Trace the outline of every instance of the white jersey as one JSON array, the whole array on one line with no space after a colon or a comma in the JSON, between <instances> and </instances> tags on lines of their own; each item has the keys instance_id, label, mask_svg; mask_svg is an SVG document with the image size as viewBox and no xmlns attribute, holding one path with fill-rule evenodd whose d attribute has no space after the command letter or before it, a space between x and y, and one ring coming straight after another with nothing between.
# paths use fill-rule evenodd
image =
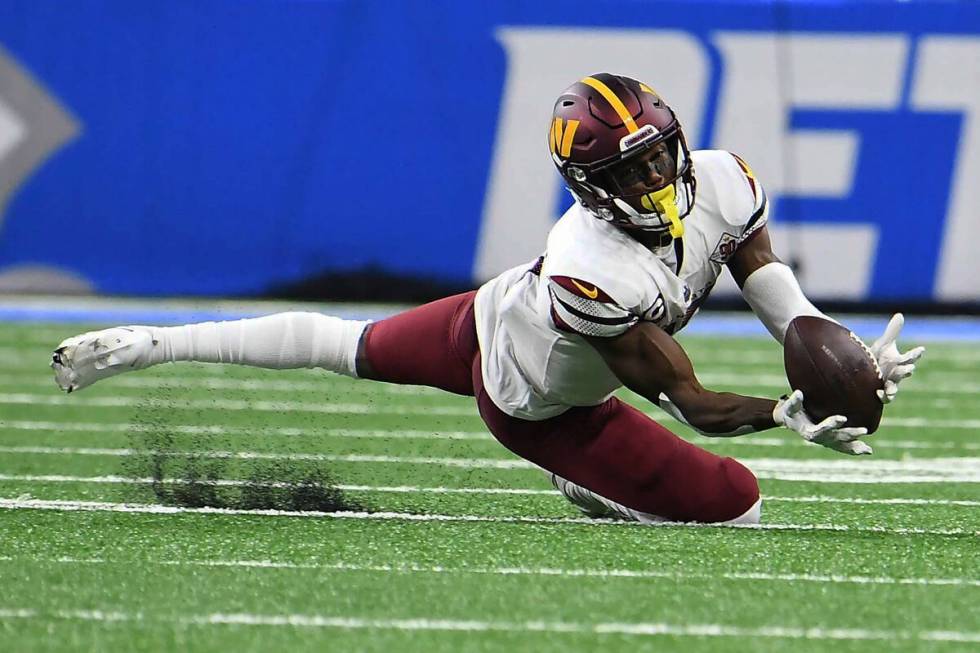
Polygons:
<instances>
[{"instance_id":1,"label":"white jersey","mask_svg":"<svg viewBox=\"0 0 980 653\"><path fill-rule=\"evenodd\" d=\"M743 160L725 151L705 150L691 153L697 182L695 204L683 222L685 234L663 249L652 251L616 227L593 216L579 204L569 209L551 230L543 257L505 272L478 289L475 306L477 332L481 350L483 382L490 397L501 410L513 416L531 420L547 419L574 406L597 405L622 385L597 352L582 336L616 337L640 321L651 321L670 333L676 333L691 319L716 283L724 265L740 244L767 222L766 195Z\"/></svg>"}]
</instances>

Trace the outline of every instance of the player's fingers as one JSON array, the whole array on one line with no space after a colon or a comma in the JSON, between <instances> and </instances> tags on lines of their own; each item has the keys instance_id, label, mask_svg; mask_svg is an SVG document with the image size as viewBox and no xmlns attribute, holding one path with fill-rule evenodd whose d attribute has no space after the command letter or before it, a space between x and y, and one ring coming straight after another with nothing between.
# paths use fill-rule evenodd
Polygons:
<instances>
[{"instance_id":1,"label":"player's fingers","mask_svg":"<svg viewBox=\"0 0 980 653\"><path fill-rule=\"evenodd\" d=\"M847 418L840 415L833 415L813 426L811 431L814 435L837 429L845 423Z\"/></svg>"},{"instance_id":2,"label":"player's fingers","mask_svg":"<svg viewBox=\"0 0 980 653\"><path fill-rule=\"evenodd\" d=\"M796 389L790 396L790 401L797 407L802 408L804 401L804 395L802 390Z\"/></svg>"},{"instance_id":3,"label":"player's fingers","mask_svg":"<svg viewBox=\"0 0 980 653\"><path fill-rule=\"evenodd\" d=\"M803 400L803 393L799 390L795 390L784 400L783 407L784 415L791 416L795 415L802 410Z\"/></svg>"},{"instance_id":4,"label":"player's fingers","mask_svg":"<svg viewBox=\"0 0 980 653\"><path fill-rule=\"evenodd\" d=\"M904 324L904 316L900 313L896 313L891 318L882 337L886 342L892 342L896 341L901 330Z\"/></svg>"},{"instance_id":5,"label":"player's fingers","mask_svg":"<svg viewBox=\"0 0 980 653\"><path fill-rule=\"evenodd\" d=\"M925 351L924 347L920 346L912 349L900 355L900 356L896 361L897 364L904 364L915 363L921 358Z\"/></svg>"},{"instance_id":6,"label":"player's fingers","mask_svg":"<svg viewBox=\"0 0 980 653\"><path fill-rule=\"evenodd\" d=\"M844 427L837 429L836 434L837 441L846 442L851 442L867 434L868 432L867 428L863 427Z\"/></svg>"},{"instance_id":7,"label":"player's fingers","mask_svg":"<svg viewBox=\"0 0 980 653\"><path fill-rule=\"evenodd\" d=\"M890 380L886 380L884 387L884 393L888 398L888 402L892 402L897 394L898 390L898 384L895 382Z\"/></svg>"},{"instance_id":8,"label":"player's fingers","mask_svg":"<svg viewBox=\"0 0 980 653\"><path fill-rule=\"evenodd\" d=\"M877 358L880 351L896 340L904 322L903 314L896 313L889 321L883 334L877 339L873 343L870 348Z\"/></svg>"},{"instance_id":9,"label":"player's fingers","mask_svg":"<svg viewBox=\"0 0 980 653\"><path fill-rule=\"evenodd\" d=\"M873 451L872 447L859 440L854 440L854 441L843 443L840 446L839 450L850 455L871 455Z\"/></svg>"},{"instance_id":10,"label":"player's fingers","mask_svg":"<svg viewBox=\"0 0 980 653\"><path fill-rule=\"evenodd\" d=\"M900 365L914 363L920 359L926 349L922 345L906 352L899 357L895 362Z\"/></svg>"},{"instance_id":11,"label":"player's fingers","mask_svg":"<svg viewBox=\"0 0 980 653\"><path fill-rule=\"evenodd\" d=\"M915 364L908 364L906 365L898 365L892 369L888 376L889 380L897 383L899 381L910 376L914 373L915 368Z\"/></svg>"},{"instance_id":12,"label":"player's fingers","mask_svg":"<svg viewBox=\"0 0 980 653\"><path fill-rule=\"evenodd\" d=\"M876 390L876 394L878 398L882 404L887 404L892 401L893 397L886 394L883 389Z\"/></svg>"}]
</instances>

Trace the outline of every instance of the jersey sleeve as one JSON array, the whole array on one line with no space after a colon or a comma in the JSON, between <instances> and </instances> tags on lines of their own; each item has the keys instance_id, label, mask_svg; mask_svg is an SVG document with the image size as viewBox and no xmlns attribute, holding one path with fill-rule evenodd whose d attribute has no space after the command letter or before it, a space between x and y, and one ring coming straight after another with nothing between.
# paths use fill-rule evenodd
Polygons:
<instances>
[{"instance_id":1,"label":"jersey sleeve","mask_svg":"<svg viewBox=\"0 0 980 653\"><path fill-rule=\"evenodd\" d=\"M735 202L736 206L727 218L730 223L739 228L739 232L737 240L738 246L748 240L766 224L768 219L768 200L765 192L750 166L738 155L729 153L734 160L738 167L737 175L741 177L736 187L741 187L742 191Z\"/></svg>"},{"instance_id":2,"label":"jersey sleeve","mask_svg":"<svg viewBox=\"0 0 980 653\"><path fill-rule=\"evenodd\" d=\"M551 316L556 327L561 330L585 336L600 337L614 337L623 333L639 321L639 317L624 308L594 284L568 276L554 275L548 277L548 290L551 301Z\"/></svg>"}]
</instances>

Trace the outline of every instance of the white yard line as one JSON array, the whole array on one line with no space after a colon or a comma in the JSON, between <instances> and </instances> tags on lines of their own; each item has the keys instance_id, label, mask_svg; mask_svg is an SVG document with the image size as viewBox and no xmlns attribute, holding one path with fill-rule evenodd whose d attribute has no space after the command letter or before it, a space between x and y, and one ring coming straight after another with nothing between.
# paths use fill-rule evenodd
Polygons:
<instances>
[{"instance_id":1,"label":"white yard line","mask_svg":"<svg viewBox=\"0 0 980 653\"><path fill-rule=\"evenodd\" d=\"M518 495L522 496L545 495L559 496L556 490L521 488L465 488L402 486L382 486L338 484L336 488L346 491L393 493L405 493L487 495ZM187 484L186 479L174 478L156 479L148 477L138 478L114 475L94 476L82 476L47 474L42 475L20 474L0 474L0 481L54 483L125 484L123 485L160 483L167 484ZM288 487L292 484L281 482L259 483L238 479L214 479L195 482L205 485L228 486L258 485L270 487Z\"/></svg>"},{"instance_id":2,"label":"white yard line","mask_svg":"<svg viewBox=\"0 0 980 653\"><path fill-rule=\"evenodd\" d=\"M762 479L842 483L980 483L980 458L922 458L902 460L808 460L766 458L748 458L739 460ZM534 464L520 459L404 456L357 454L291 453L218 450L202 450L194 451L174 450L162 451L122 448L23 446L0 446L0 453L19 455L77 455L119 457L155 454L186 457L275 460L305 460L352 463L379 463L433 465L472 469L501 469L514 470L539 469Z\"/></svg>"},{"instance_id":3,"label":"white yard line","mask_svg":"<svg viewBox=\"0 0 980 653\"><path fill-rule=\"evenodd\" d=\"M372 414L460 416L478 417L475 406L425 405L404 404L400 405L372 402L347 402L343 403L287 401L214 399L177 399L173 400L150 397L87 397L83 399L58 394L0 393L0 404L117 408L162 408L170 410L187 410L216 409L232 411L251 411L285 413L290 412L304 412L326 414ZM882 428L923 428L980 429L980 419L959 419L885 418L882 422ZM662 422L677 422L661 411L645 413Z\"/></svg>"},{"instance_id":4,"label":"white yard line","mask_svg":"<svg viewBox=\"0 0 980 653\"><path fill-rule=\"evenodd\" d=\"M110 622L126 621L176 623L187 625L232 625L272 627L415 631L540 633L553 633L593 635L754 638L806 640L844 640L929 641L965 643L980 642L980 632L938 631L877 630L846 628L805 628L776 626L746 627L717 624L676 624L645 622L609 622L586 624L580 622L459 620L426 618L384 619L326 615L292 614L213 613L172 617L100 610L59 610L47 611L15 607L0 609L0 618Z\"/></svg>"},{"instance_id":5,"label":"white yard line","mask_svg":"<svg viewBox=\"0 0 980 653\"><path fill-rule=\"evenodd\" d=\"M361 429L335 428L273 427L265 426L257 427L213 425L166 424L161 426L140 424L95 422L67 422L24 420L0 420L0 432L17 430L32 431L55 431L101 433L167 432L194 435L241 435L257 437L276 436L294 437L309 436L338 437L361 439L397 439L468 440L494 442L492 436L485 430L458 431Z\"/></svg>"},{"instance_id":6,"label":"white yard line","mask_svg":"<svg viewBox=\"0 0 980 653\"><path fill-rule=\"evenodd\" d=\"M129 433L161 431L193 435L241 435L259 438L268 436L303 437L307 436L369 439L461 440L494 442L493 437L485 430L458 430L446 431L411 429L362 429L315 427L253 427L241 426L170 424L160 426L128 423L20 420L0 420L0 434L6 431L53 431L107 433ZM724 446L783 447L798 448L802 445L798 439L769 437L750 435L742 438L709 438L695 435L697 444L705 446ZM896 440L889 437L882 445L890 449L943 449L980 450L980 443L948 441Z\"/></svg>"},{"instance_id":7,"label":"white yard line","mask_svg":"<svg viewBox=\"0 0 980 653\"><path fill-rule=\"evenodd\" d=\"M818 503L833 503L871 505L903 505L926 506L958 506L975 507L980 506L980 501L972 500L938 499L906 498L862 498L819 496L792 497L767 496L763 495L763 502Z\"/></svg>"},{"instance_id":8,"label":"white yard line","mask_svg":"<svg viewBox=\"0 0 980 653\"><path fill-rule=\"evenodd\" d=\"M313 427L259 427L211 425L168 424L160 426L128 423L20 420L0 420L0 435L5 431L53 431L107 433L127 433L165 431L169 433L212 435L240 435L256 437L278 436L291 437L311 436L362 439L464 440L494 442L493 437L485 430L457 430L447 431L412 429L364 429ZM797 439L769 437L751 435L741 438L711 438L696 436L696 443L703 445L719 445L800 448L801 442ZM947 441L899 440L888 438L883 445L890 449L947 449L980 450L980 443Z\"/></svg>"},{"instance_id":9,"label":"white yard line","mask_svg":"<svg viewBox=\"0 0 980 653\"><path fill-rule=\"evenodd\" d=\"M635 569L597 569L533 567L451 567L410 564L390 565L373 565L343 562L335 563L300 563L266 560L110 560L98 558L21 558L10 556L0 556L0 562L18 563L22 561L84 565L121 564L231 568L247 568L355 572L498 575L505 576L552 576L572 578L659 579L682 580L701 580L764 581L835 584L951 586L980 587L980 580L972 578L917 578L858 576L835 574L788 574L757 572L724 572L694 573L676 570Z\"/></svg>"},{"instance_id":10,"label":"white yard line","mask_svg":"<svg viewBox=\"0 0 980 653\"><path fill-rule=\"evenodd\" d=\"M435 487L409 486L385 486L340 484L336 488L346 491L390 493L425 494L504 495L537 496L560 496L557 490L525 488ZM869 505L959 506L966 507L980 507L980 501L968 500L905 498L862 498L819 496L784 497L772 496L763 496L764 503L775 502L808 503L835 503ZM0 481L52 483L133 484L149 484L160 482L165 484L186 483L184 479L175 478L155 479L147 477L139 478L115 475L87 476L49 474L0 474ZM202 483L220 486L238 486L254 483L237 479L216 479ZM286 487L289 483L265 483L273 487Z\"/></svg>"},{"instance_id":11,"label":"white yard line","mask_svg":"<svg viewBox=\"0 0 980 653\"><path fill-rule=\"evenodd\" d=\"M439 405L431 406L379 404L374 402L305 402L297 401L239 400L218 398L208 399L163 399L155 397L89 397L82 399L60 394L0 393L0 404L15 404L113 408L162 408L170 410L186 410L217 409L231 411L252 411L281 413L302 412L325 414L358 414L433 415L468 416L477 417L476 406L457 406Z\"/></svg>"},{"instance_id":12,"label":"white yard line","mask_svg":"<svg viewBox=\"0 0 980 653\"><path fill-rule=\"evenodd\" d=\"M339 390L340 394L390 394L414 396L449 397L446 393L434 388L419 386L370 383L355 384L345 380L339 382L331 375L321 373L323 378L316 380L246 379L229 378L222 375L150 375L146 376L126 375L108 380L104 386L141 390L155 390L163 388L200 388L212 390L230 390L262 392L314 392L326 395ZM784 376L773 374L754 374L706 371L698 370L698 377L704 383L711 385L732 385L747 388L788 388L788 383ZM980 384L968 382L952 383L910 382L902 386L902 393L920 397L925 395L980 394ZM21 388L27 386L48 389L54 388L53 379L46 375L0 376L0 385ZM926 404L946 407L951 400L940 398Z\"/></svg>"},{"instance_id":13,"label":"white yard line","mask_svg":"<svg viewBox=\"0 0 980 653\"><path fill-rule=\"evenodd\" d=\"M169 451L141 450L125 448L58 448L38 446L0 447L0 453L17 454L61 455L84 455L122 457L155 454L160 454L187 457L276 460L306 460L332 462L418 464L426 464L465 468L488 469L537 469L532 463L517 459L396 456L353 454L292 453L285 454L269 452L214 450L190 451Z\"/></svg>"},{"instance_id":14,"label":"white yard line","mask_svg":"<svg viewBox=\"0 0 980 653\"><path fill-rule=\"evenodd\" d=\"M25 509L67 511L140 513L153 514L189 514L236 515L367 520L393 520L417 522L471 522L516 523L603 526L637 526L650 527L679 526L701 528L727 528L745 530L856 532L901 535L978 536L980 531L966 529L933 529L867 526L853 526L834 524L783 524L775 523L753 524L691 524L667 522L652 524L603 519L575 518L515 517L477 515L458 515L385 512L335 512L191 508L153 504L142 504L84 501L11 498L0 498L0 509Z\"/></svg>"}]
</instances>

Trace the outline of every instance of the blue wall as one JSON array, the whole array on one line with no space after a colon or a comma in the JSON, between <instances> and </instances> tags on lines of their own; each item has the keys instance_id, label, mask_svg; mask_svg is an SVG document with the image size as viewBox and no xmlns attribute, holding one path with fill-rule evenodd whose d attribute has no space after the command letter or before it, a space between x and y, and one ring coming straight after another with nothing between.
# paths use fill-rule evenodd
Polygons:
<instances>
[{"instance_id":1,"label":"blue wall","mask_svg":"<svg viewBox=\"0 0 980 653\"><path fill-rule=\"evenodd\" d=\"M941 292L937 284L966 113L953 110L915 111L909 105L919 40L934 33L980 39L980 4L955 4L691 2L489 2L365 0L338 1L74 1L4 0L0 6L0 56L12 62L72 120L76 128L10 191L0 224L0 274L35 265L82 279L99 292L142 295L181 294L226 295L251 294L321 273L378 265L390 271L466 283L493 269L496 259L477 265L495 152L503 135L502 108L514 56L502 44L500 28L612 28L678 30L703 45L708 64L697 145L731 148L717 139L727 65L715 38L717 32L771 33L900 34L909 45L901 102L892 110L821 107L792 111L789 129L850 130L861 136L851 186L839 198L774 192L776 223L871 224L876 235L867 282L850 296L877 299L980 299ZM531 171L545 184L556 184L547 155L544 120ZM0 74L0 167L3 159L3 102L12 91ZM684 67L667 52L655 66ZM556 191L550 217L559 215L565 199ZM532 247L544 248L536 231Z\"/></svg>"}]
</instances>

